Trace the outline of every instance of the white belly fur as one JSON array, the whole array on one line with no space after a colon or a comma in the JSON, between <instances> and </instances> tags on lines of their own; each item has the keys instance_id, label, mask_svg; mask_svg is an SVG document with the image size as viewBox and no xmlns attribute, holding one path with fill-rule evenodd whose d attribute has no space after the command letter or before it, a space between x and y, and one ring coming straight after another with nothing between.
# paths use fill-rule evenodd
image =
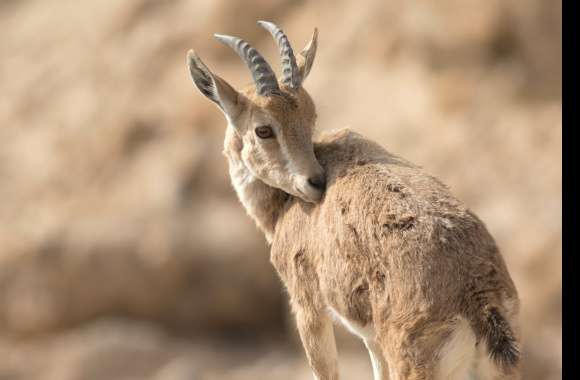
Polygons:
<instances>
[{"instance_id":1,"label":"white belly fur","mask_svg":"<svg viewBox=\"0 0 580 380\"><path fill-rule=\"evenodd\" d=\"M349 320L340 314L333 308L329 306L328 309L329 313L333 318L341 323L352 333L358 336L362 339L366 341L368 340L373 341L376 335L375 330L373 325L369 323L365 326L361 326L361 325L355 322Z\"/></svg>"}]
</instances>

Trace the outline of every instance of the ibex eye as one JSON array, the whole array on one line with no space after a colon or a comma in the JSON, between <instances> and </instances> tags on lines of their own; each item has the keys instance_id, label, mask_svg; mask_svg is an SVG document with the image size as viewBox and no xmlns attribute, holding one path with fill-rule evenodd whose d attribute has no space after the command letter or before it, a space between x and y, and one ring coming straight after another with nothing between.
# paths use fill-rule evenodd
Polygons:
<instances>
[{"instance_id":1,"label":"ibex eye","mask_svg":"<svg viewBox=\"0 0 580 380\"><path fill-rule=\"evenodd\" d=\"M258 137L262 139L265 139L274 137L274 133L271 127L269 126L260 126L255 129L255 132Z\"/></svg>"}]
</instances>

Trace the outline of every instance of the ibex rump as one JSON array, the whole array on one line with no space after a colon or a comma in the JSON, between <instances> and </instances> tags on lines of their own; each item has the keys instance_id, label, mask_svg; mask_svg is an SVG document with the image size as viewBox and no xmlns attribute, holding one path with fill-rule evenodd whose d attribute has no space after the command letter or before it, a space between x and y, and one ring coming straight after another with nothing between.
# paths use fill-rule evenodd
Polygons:
<instances>
[{"instance_id":1,"label":"ibex rump","mask_svg":"<svg viewBox=\"0 0 580 380\"><path fill-rule=\"evenodd\" d=\"M301 85L310 71L317 47L317 31L297 60L285 34L272 23L258 22L275 36L282 57L283 77L280 82L262 56L246 42L234 37L215 35L218 39L235 50L251 70L255 83L240 93L208 69L193 51L188 52L188 64L195 86L223 111L228 122L223 150L229 161L232 183L241 202L271 244L271 260L288 290L301 339L316 379L338 379L337 354L331 318L335 317L363 339L371 357L375 379L466 379L470 376L480 379L519 379L518 295L503 260L492 238L481 221L449 192L446 186L411 163L387 152L377 144L347 130L327 134L313 144L312 137L316 116L314 103Z\"/></svg>"}]
</instances>

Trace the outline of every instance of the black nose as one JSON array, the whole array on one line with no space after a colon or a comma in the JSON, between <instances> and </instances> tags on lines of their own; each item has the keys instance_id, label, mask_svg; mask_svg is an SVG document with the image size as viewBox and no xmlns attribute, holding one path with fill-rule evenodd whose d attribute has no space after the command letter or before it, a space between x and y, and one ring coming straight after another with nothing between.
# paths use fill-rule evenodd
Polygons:
<instances>
[{"instance_id":1,"label":"black nose","mask_svg":"<svg viewBox=\"0 0 580 380\"><path fill-rule=\"evenodd\" d=\"M312 177L311 176L308 180L309 185L310 185L318 190L323 191L325 190L326 184L326 179L324 174L323 174Z\"/></svg>"}]
</instances>

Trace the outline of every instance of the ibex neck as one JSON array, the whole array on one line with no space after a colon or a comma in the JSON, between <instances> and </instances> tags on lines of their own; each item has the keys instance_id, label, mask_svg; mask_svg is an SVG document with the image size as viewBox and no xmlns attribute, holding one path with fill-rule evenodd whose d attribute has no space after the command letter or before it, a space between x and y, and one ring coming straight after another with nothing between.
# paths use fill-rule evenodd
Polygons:
<instances>
[{"instance_id":1,"label":"ibex neck","mask_svg":"<svg viewBox=\"0 0 580 380\"><path fill-rule=\"evenodd\" d=\"M260 230L264 233L269 244L272 240L275 228L281 210L289 195L280 190L267 185L252 174L245 165L241 157L241 151L243 147L243 143L241 139L231 127L227 127L224 145L224 153L229 162L229 171L232 183L238 197L249 216L253 219Z\"/></svg>"}]
</instances>

